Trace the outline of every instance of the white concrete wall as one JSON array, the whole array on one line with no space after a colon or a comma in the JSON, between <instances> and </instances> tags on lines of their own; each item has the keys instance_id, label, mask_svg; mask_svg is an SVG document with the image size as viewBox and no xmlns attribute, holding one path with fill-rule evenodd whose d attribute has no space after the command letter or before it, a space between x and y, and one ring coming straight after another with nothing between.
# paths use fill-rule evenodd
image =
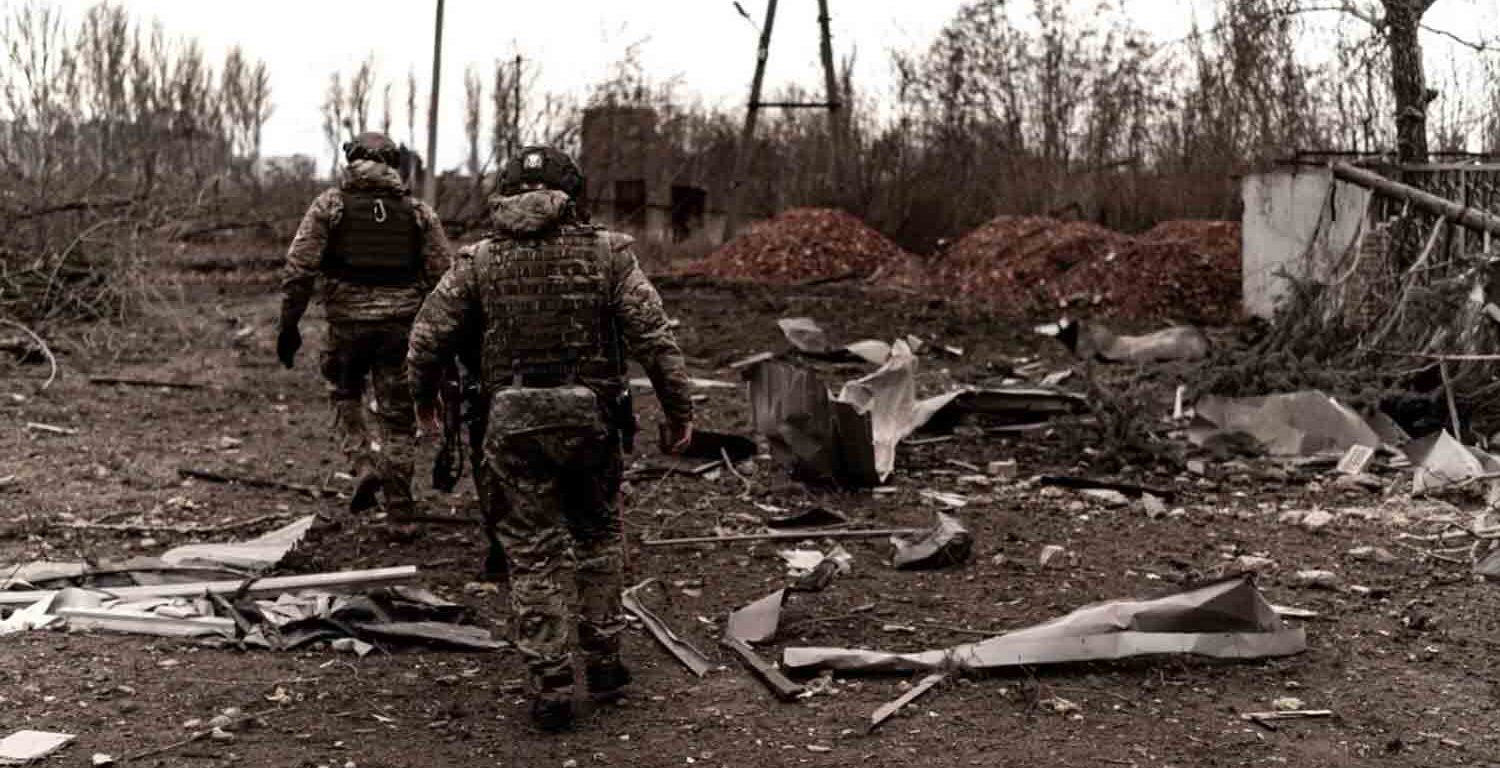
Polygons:
<instances>
[{"instance_id":1,"label":"white concrete wall","mask_svg":"<svg viewBox=\"0 0 1500 768\"><path fill-rule=\"evenodd\" d=\"M1288 290L1284 280L1276 276L1278 270L1315 279L1326 279L1330 268L1366 229L1360 222L1367 215L1371 192L1334 179L1328 168L1297 167L1250 175L1243 180L1242 279L1244 309L1248 315L1271 318L1277 303Z\"/></svg>"}]
</instances>

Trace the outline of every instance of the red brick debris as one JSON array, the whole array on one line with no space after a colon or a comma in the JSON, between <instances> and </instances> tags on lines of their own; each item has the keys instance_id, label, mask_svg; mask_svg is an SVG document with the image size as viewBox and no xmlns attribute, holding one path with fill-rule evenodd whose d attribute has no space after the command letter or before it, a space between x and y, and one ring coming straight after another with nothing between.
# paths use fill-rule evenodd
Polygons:
<instances>
[{"instance_id":1,"label":"red brick debris","mask_svg":"<svg viewBox=\"0 0 1500 768\"><path fill-rule=\"evenodd\" d=\"M1018 317L1045 318L1062 314L1160 322L1168 320L1223 325L1240 317L1240 224L1214 221L1167 221L1136 237L1090 223L1033 216L998 216L932 257L912 256L847 212L827 209L794 208L752 227L685 271L723 278L790 284L858 275L874 285L974 301Z\"/></svg>"},{"instance_id":2,"label":"red brick debris","mask_svg":"<svg viewBox=\"0 0 1500 768\"><path fill-rule=\"evenodd\" d=\"M704 259L688 267L686 272L730 279L744 279L775 283L795 283L844 277L868 277L884 265L910 258L905 251L852 215L839 210L816 208L788 209L769 220L754 224Z\"/></svg>"},{"instance_id":3,"label":"red brick debris","mask_svg":"<svg viewBox=\"0 0 1500 768\"><path fill-rule=\"evenodd\" d=\"M1240 228L1238 223L1209 221L1166 221L1141 236L1129 236L1091 223L1036 217L1000 216L969 234L935 257L914 259L881 275L878 282L890 286L959 295L1023 317L1039 318L1063 314L1161 322L1168 320L1212 324L1232 323L1240 314Z\"/></svg>"}]
</instances>

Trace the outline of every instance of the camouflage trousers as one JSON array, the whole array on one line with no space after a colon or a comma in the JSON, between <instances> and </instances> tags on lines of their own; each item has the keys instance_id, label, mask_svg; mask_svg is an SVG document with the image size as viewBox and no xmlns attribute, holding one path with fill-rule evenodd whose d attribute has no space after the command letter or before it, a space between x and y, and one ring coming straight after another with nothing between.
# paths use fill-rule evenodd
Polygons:
<instances>
[{"instance_id":1,"label":"camouflage trousers","mask_svg":"<svg viewBox=\"0 0 1500 768\"><path fill-rule=\"evenodd\" d=\"M514 643L527 661L534 692L571 684L573 648L570 638L574 615L572 605L577 604L577 646L589 666L619 658L619 635L625 627L619 598L623 585L623 539L619 511L619 494L623 465L619 437L600 420L597 424L488 434L485 441L485 471L475 479L487 485L481 497L509 561Z\"/></svg>"},{"instance_id":2,"label":"camouflage trousers","mask_svg":"<svg viewBox=\"0 0 1500 768\"><path fill-rule=\"evenodd\" d=\"M350 461L356 474L372 471L380 475L388 509L401 511L413 508L412 478L415 449L415 409L407 380L405 363L411 319L392 321L331 322L321 361L321 371L328 384L335 417L335 430L341 451ZM364 396L368 385L374 393L378 431L370 430Z\"/></svg>"}]
</instances>

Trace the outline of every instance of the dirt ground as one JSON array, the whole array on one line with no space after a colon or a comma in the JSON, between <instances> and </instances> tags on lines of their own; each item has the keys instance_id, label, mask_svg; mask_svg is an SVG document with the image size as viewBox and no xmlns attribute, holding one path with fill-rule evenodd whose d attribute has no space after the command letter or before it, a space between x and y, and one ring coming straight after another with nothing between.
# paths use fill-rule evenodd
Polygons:
<instances>
[{"instance_id":1,"label":"dirt ground","mask_svg":"<svg viewBox=\"0 0 1500 768\"><path fill-rule=\"evenodd\" d=\"M177 766L667 765L1365 766L1500 765L1500 608L1500 587L1475 581L1463 556L1451 562L1419 553L1397 535L1437 529L1423 521L1461 512L1447 503L1336 486L1326 472L1207 457L1204 475L1188 473L1174 460L1132 466L1097 449L1094 427L1065 425L1015 438L962 428L952 441L901 448L889 487L876 491L805 487L762 458L746 484L728 472L712 480L678 476L632 483L627 514L629 580L658 579L647 600L671 626L722 665L698 680L636 627L626 637L626 655L638 682L626 701L588 714L575 734L544 737L527 725L518 655L403 649L358 658L323 648L282 653L212 649L194 642L45 630L0 639L0 733L25 728L78 733L78 740L46 764L83 766L95 752L120 758L172 745L227 707L258 715L225 741L202 740L140 759L137 764ZM296 369L282 370L272 353L277 300L271 283L211 278L191 285L169 333L142 328L90 353L75 339L58 382L39 393L45 369L0 361L0 477L15 476L0 488L0 563L36 559L119 558L183 543L181 535L68 530L68 522L143 518L151 524L232 523L272 512L340 514L340 500L181 480L180 466L240 472L344 489L316 361L321 332L313 327ZM958 513L977 537L973 561L950 570L895 572L882 540L848 542L854 569L823 593L792 596L777 645L838 645L909 651L946 646L1057 616L1096 600L1160 594L1219 573L1236 554L1263 553L1278 564L1259 581L1271 602L1313 610L1307 653L1273 661L1231 663L1172 657L1043 669L958 681L931 692L873 734L864 733L868 716L915 681L905 676L834 676L805 701L778 703L715 641L728 611L786 584L777 546L740 544L674 549L642 548L645 536L706 534L767 515L757 504L792 510L821 504L863 525L922 525L934 514L923 489L964 492L973 502ZM1068 365L1063 352L1009 325L909 295L867 296L839 286L773 289L677 279L662 285L694 375L731 380L728 361L782 346L775 319L806 314L852 338L917 334L965 349L963 360L924 358L923 387L999 381L1021 357L1040 356L1050 370ZM506 594L472 587L484 551L476 528L433 524L415 543L391 543L375 522L322 537L297 563L299 570L419 564L423 586L473 608L479 622L508 637ZM1028 481L1044 472L1100 476L1171 488L1181 511L1154 519L1136 505L1112 509ZM1240 719L1286 695L1335 713L1331 719L1283 723L1274 733ZM702 422L710 428L745 431L749 404L739 390L703 390ZM1017 482L960 487L957 459L981 466L1002 458L1019 462ZM453 497L427 490L425 465L417 471L429 512L471 516L474 498L467 478ZM90 385L88 374L183 380L208 385L199 391ZM1293 587L1292 571L1325 567L1368 592ZM1317 533L1278 520L1286 510L1334 511L1335 521ZM1358 545L1386 546L1396 562L1357 561L1345 553ZM1067 548L1062 563L1043 569L1036 556L1049 543ZM644 435L654 435L658 409L648 396L640 401ZM1162 375L1153 407L1166 414L1174 381ZM29 421L76 429L72 436L26 430Z\"/></svg>"}]
</instances>

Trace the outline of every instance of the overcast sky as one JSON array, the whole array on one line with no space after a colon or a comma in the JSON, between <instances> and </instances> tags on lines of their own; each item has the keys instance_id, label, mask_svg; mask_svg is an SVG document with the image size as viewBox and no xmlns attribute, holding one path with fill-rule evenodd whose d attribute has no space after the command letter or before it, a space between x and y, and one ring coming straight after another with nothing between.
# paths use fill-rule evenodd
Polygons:
<instances>
[{"instance_id":1,"label":"overcast sky","mask_svg":"<svg viewBox=\"0 0 1500 768\"><path fill-rule=\"evenodd\" d=\"M589 86L604 78L630 45L639 44L645 70L656 81L680 78L682 95L729 108L745 103L758 31L726 0L446 0L439 147L440 166L449 168L462 162L462 71L472 63L488 73L496 59L521 55L540 71L539 90L574 93L581 102ZM319 108L331 72L351 72L373 51L384 78L398 81L397 92L403 94L407 70L414 67L422 91L420 113L425 116L435 0L123 0L136 19L160 18L169 34L196 37L215 61L236 42L269 64L276 112L264 130L265 154L306 153L326 161ZM830 0L836 56L856 55L856 84L869 93L889 93L891 51L924 48L963 2L959 0ZM815 0L780 0L769 62L767 89L794 82L820 90ZM1185 34L1199 0L1126 0L1139 25L1166 40ZM1476 19L1496 19L1483 0L1441 0L1429 14L1428 22L1476 35ZM403 107L395 110L393 133L399 141L407 141ZM758 22L765 9L765 0L739 0ZM63 0L70 10L87 8L93 0ZM425 121L419 118L417 144L425 150ZM380 114L378 99L371 110L373 120Z\"/></svg>"}]
</instances>

